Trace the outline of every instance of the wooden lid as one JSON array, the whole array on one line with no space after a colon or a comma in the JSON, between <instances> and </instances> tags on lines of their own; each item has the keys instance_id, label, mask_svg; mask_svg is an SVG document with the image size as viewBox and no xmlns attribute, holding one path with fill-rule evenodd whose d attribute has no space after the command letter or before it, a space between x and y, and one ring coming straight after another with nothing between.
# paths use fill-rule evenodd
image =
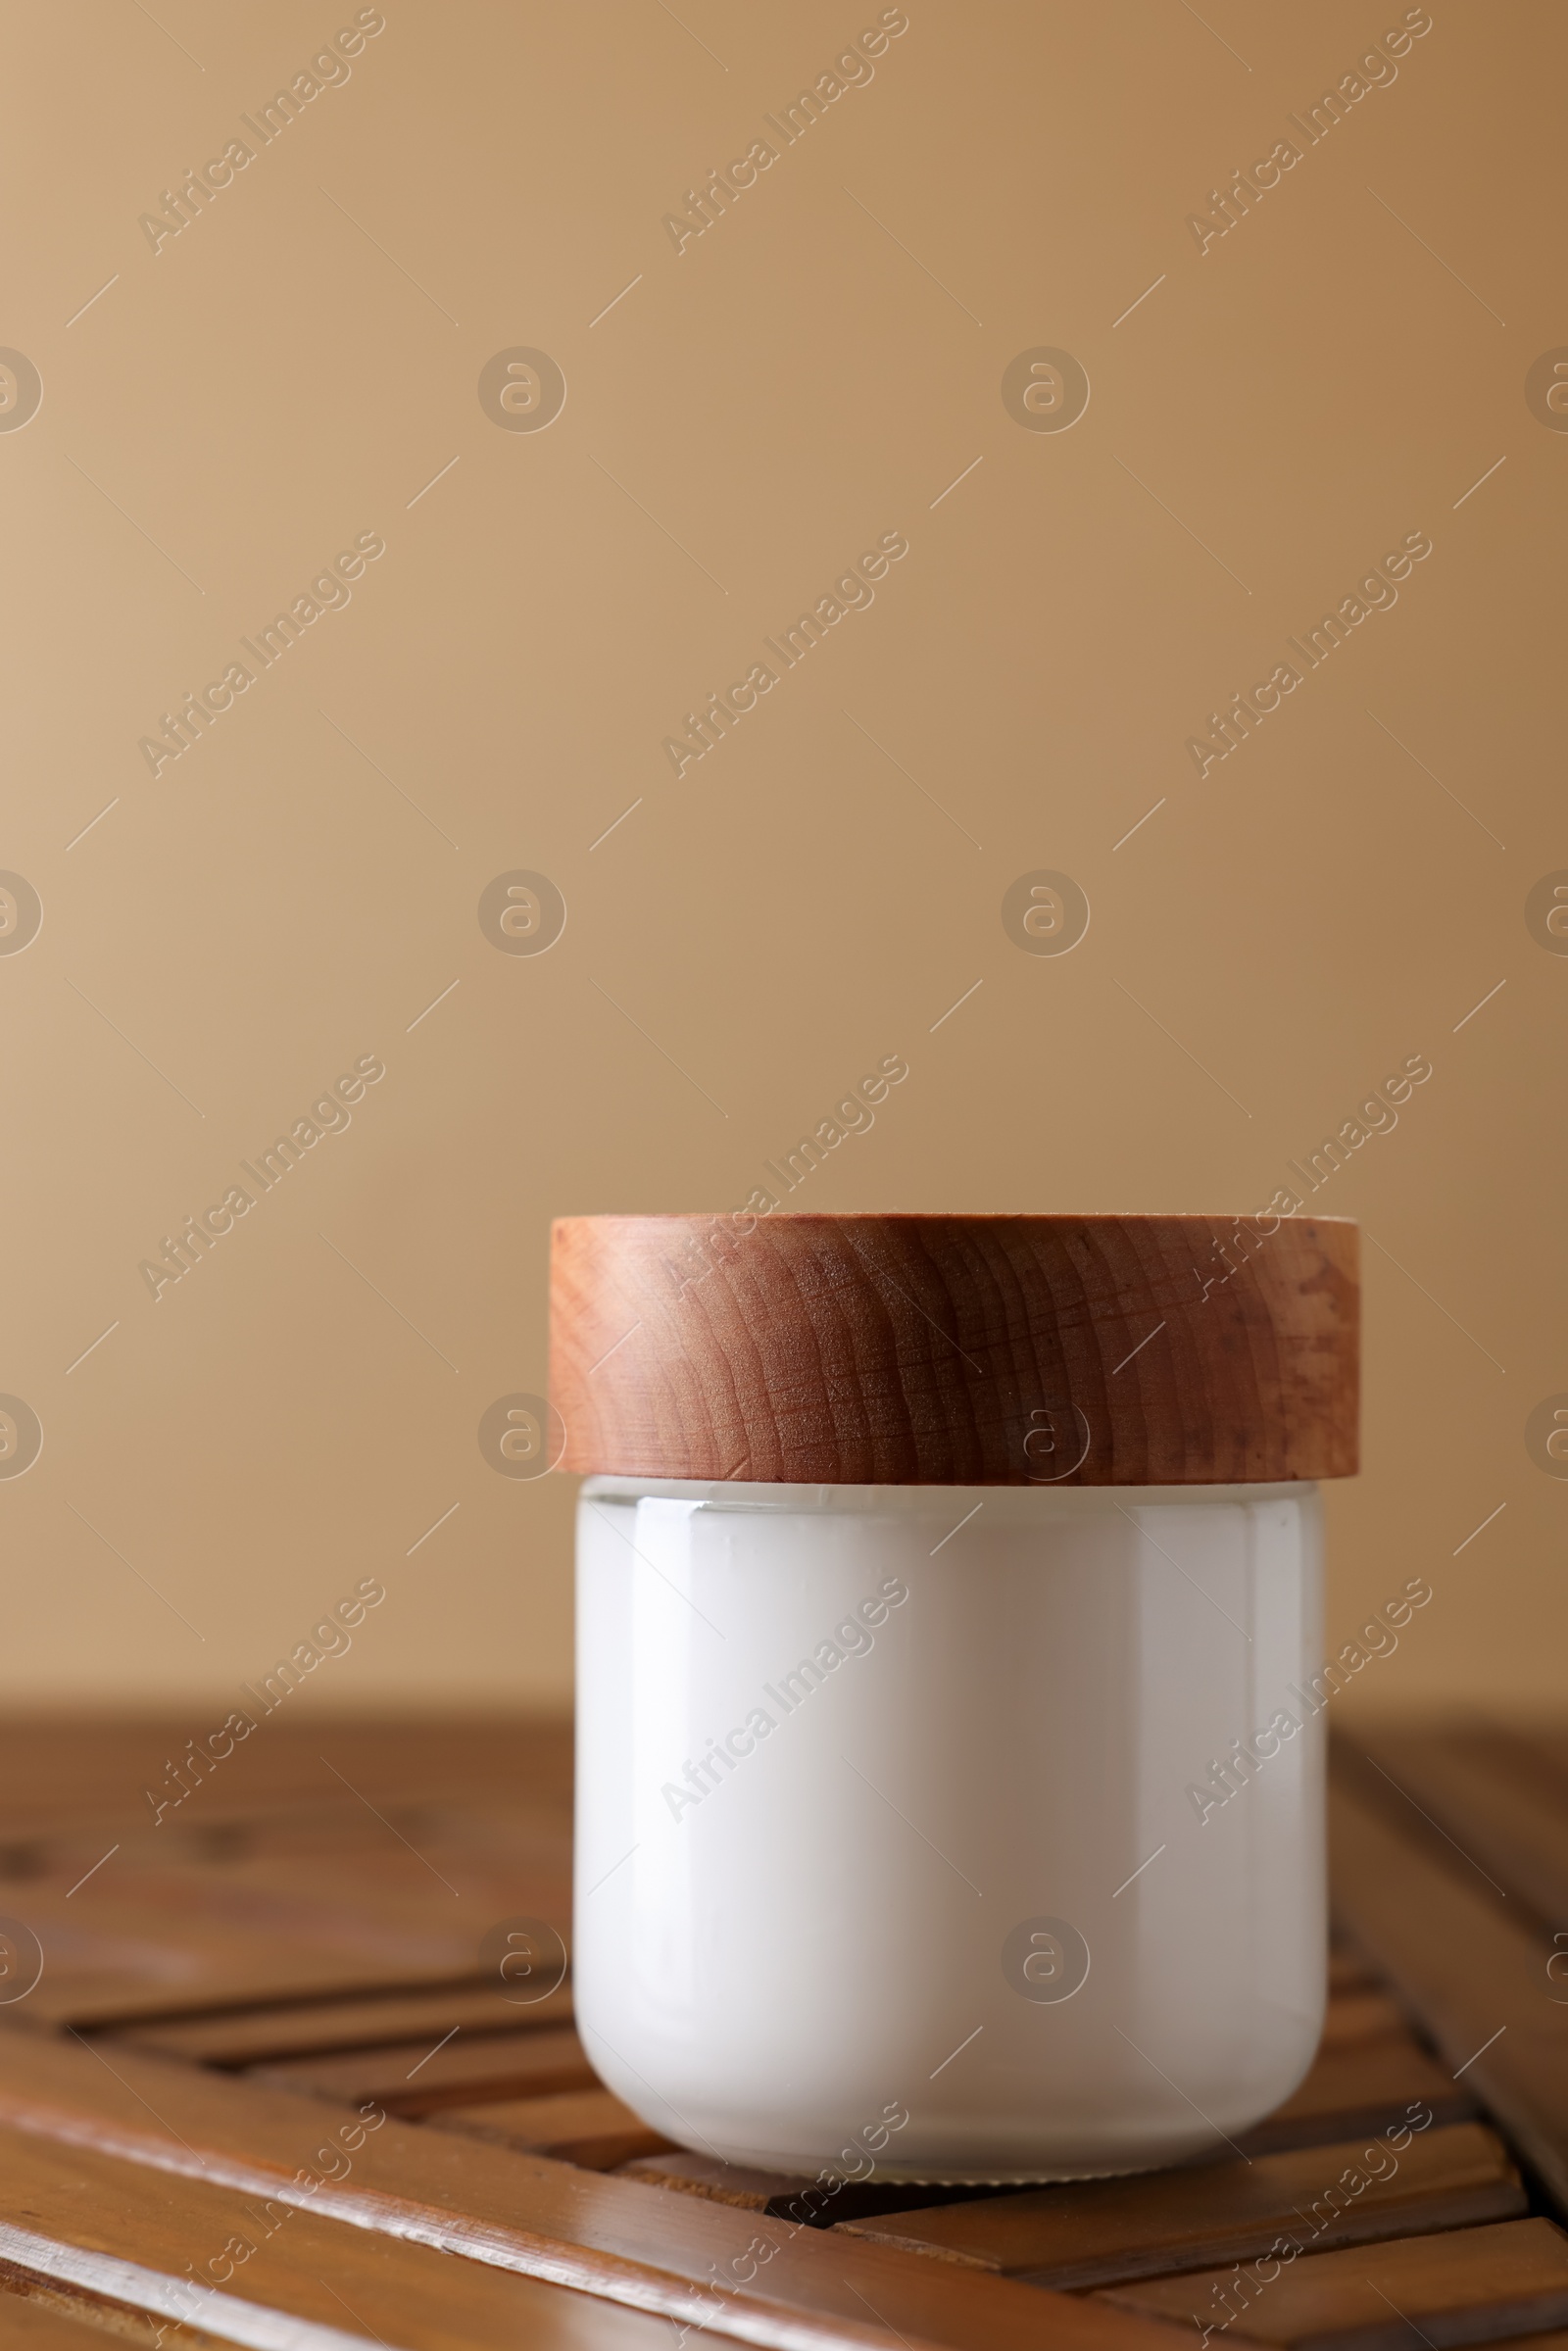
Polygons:
<instances>
[{"instance_id":1,"label":"wooden lid","mask_svg":"<svg viewBox=\"0 0 1568 2351\"><path fill-rule=\"evenodd\" d=\"M711 1214L566 1217L552 1230L552 1395L560 1467L571 1471L681 1480L849 1484L1165 1485L1303 1480L1353 1475L1358 1465L1358 1233L1348 1220L1139 1215Z\"/></svg>"}]
</instances>

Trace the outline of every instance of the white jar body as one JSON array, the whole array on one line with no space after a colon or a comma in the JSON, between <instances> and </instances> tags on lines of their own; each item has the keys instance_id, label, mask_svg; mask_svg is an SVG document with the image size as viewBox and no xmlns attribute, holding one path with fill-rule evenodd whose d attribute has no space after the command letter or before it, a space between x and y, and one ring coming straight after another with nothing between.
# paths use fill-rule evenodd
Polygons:
<instances>
[{"instance_id":1,"label":"white jar body","mask_svg":"<svg viewBox=\"0 0 1568 2351\"><path fill-rule=\"evenodd\" d=\"M1322 2027L1326 1940L1320 1697L1321 1535L1315 1486L1000 1490L705 1485L597 1478L583 1488L578 1526L578 1761L574 1972L579 2028L595 2069L643 2119L680 2143L741 2164L845 2178L1025 2180L1130 2171L1218 2152L1288 2095L1309 2065Z\"/></svg>"}]
</instances>

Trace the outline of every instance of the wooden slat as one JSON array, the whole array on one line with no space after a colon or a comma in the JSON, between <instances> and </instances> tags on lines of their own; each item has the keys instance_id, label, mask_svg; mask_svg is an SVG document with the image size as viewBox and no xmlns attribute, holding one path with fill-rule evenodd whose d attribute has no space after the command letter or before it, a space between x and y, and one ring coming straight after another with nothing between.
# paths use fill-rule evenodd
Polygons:
<instances>
[{"instance_id":1,"label":"wooden slat","mask_svg":"<svg viewBox=\"0 0 1568 2351\"><path fill-rule=\"evenodd\" d=\"M1528 2209L1523 2186L1502 2143L1486 2128L1463 2125L1417 2133L1400 2151L1362 2139L1205 2167L1011 2193L977 2202L839 2223L838 2232L1015 2276L1064 2290L1252 2258L1286 2234L1317 2250L1518 2217Z\"/></svg>"},{"instance_id":2,"label":"wooden slat","mask_svg":"<svg viewBox=\"0 0 1568 2351\"><path fill-rule=\"evenodd\" d=\"M1451 1926L1423 1871L1527 1944L1548 2062L1525 2050L1539 2108L1568 2115L1568 2072L1544 1963L1550 1952L1390 1789L1368 1806L1364 1768L1354 1803L1364 1816L1342 1908L1352 1940L1335 1951L1323 2048L1301 2090L1245 2142L1254 2162L969 2198L943 2188L846 2188L839 2208L800 2227L784 2200L802 2185L668 2148L596 2083L571 2033L565 1990L535 2010L511 2010L472 1976L478 1930L492 1918L562 1901L564 1814L498 1804L494 1788L448 1773L440 1801L415 1812L418 1789L405 1781L396 1817L423 1859L373 1820L315 1802L202 1835L125 1839L120 1859L68 1902L59 1859L76 1842L84 1869L100 1849L75 1827L40 1837L45 1875L0 1885L0 1904L25 1916L33 1901L77 1948L47 1974L57 2016L121 2019L91 2050L16 2030L46 2018L47 2002L0 2019L0 2119L67 2158L295 2207L286 2227L466 2257L442 2275L487 2270L780 2349L872 2340L967 2351L1154 2351L1175 2345L1139 2295L1181 2269L1183 2288L1259 2261L1364 2151L1371 2129L1427 2106L1438 2121L1400 2152L1398 2173L1350 2196L1319 2238L1224 2328L1234 2339L1363 2351L1421 2351L1399 2320L1333 2302L1335 2245L1407 2309L1375 2263L1414 2246L1451 2267L1455 2243L1473 2258L1417 2322L1433 2347L1554 2326L1549 2254L1516 2237L1489 2253L1502 2217L1522 2210L1520 2183L1490 2131L1462 2124L1473 2083L1494 2102L1529 2002L1488 2055L1459 2072L1488 2034L1456 2039L1378 1901L1411 1910L1410 1936L1454 1996L1497 1982L1496 1954L1432 1956ZM421 2124L387 2121L355 2151L347 2176L311 2192L287 2183L351 2119L339 2107L371 2099ZM1268 2309L1296 2278L1310 2279L1330 2320L1294 2317L1267 2332ZM416 2297L373 2327L398 2351L420 2313ZM18 2221L0 2143L0 2228ZM1562 1837L1568 1785L1542 1772ZM351 1739L336 1750L360 1786L374 1787ZM1406 2014L1440 2043L1439 2064L1410 2036ZM175 2057L248 2072L242 2081L169 2062ZM151 2259L80 2243L81 2259ZM182 2207L179 2270L195 2254ZM582 2087L548 2087L561 2062ZM343 2286L335 2252L317 2278ZM1397 1777L1397 1740L1375 1749ZM91 2203L79 2181L61 2212ZM300 2327L331 2326L311 2306Z\"/></svg>"},{"instance_id":3,"label":"wooden slat","mask_svg":"<svg viewBox=\"0 0 1568 2351\"><path fill-rule=\"evenodd\" d=\"M29 2004L35 2017L84 2028L168 2018L474 1980L479 1940L486 1927L523 1909L564 1924L568 1912L564 1871L535 1877L521 1889L505 1863L440 1853L441 1879L389 1837L392 1851L361 1853L350 1870L333 1856L245 1862L223 1869L166 1861L133 1867L115 1854L76 1890L64 1873L6 1897L6 1907L32 1930L47 1955L44 1976ZM463 1896L461 1913L442 1878Z\"/></svg>"},{"instance_id":4,"label":"wooden slat","mask_svg":"<svg viewBox=\"0 0 1568 2351\"><path fill-rule=\"evenodd\" d=\"M33 2289L37 2282L7 2277L0 2264L0 2341L21 2351L110 2351L103 2327L60 2307L52 2293L48 2299L39 2298Z\"/></svg>"},{"instance_id":5,"label":"wooden slat","mask_svg":"<svg viewBox=\"0 0 1568 2351\"><path fill-rule=\"evenodd\" d=\"M564 1818L571 1794L571 1731L565 1721L516 1716L452 1719L356 1718L354 1725L291 1718L281 1708L240 1743L182 1809L185 1822L198 1822L320 1801L329 1779L320 1766L323 1750L344 1769L368 1800L384 1812L406 1803L464 1799L477 1792L526 1788L532 1801L552 1803ZM31 1717L9 1707L0 1732L0 1837L17 1844L91 1818L116 1828L140 1827L150 1816L143 1789L163 1784L167 1759L180 1757L193 1727L185 1718L84 1721L49 1714Z\"/></svg>"},{"instance_id":6,"label":"wooden slat","mask_svg":"<svg viewBox=\"0 0 1568 2351\"><path fill-rule=\"evenodd\" d=\"M1407 2351L1419 2337L1435 2350L1531 2333L1568 2322L1568 2241L1552 2222L1538 2219L1300 2257L1265 2279L1227 2269L1108 2289L1097 2297L1119 2308L1200 2327L1223 2323L1230 2308L1237 2338L1302 2351Z\"/></svg>"},{"instance_id":7,"label":"wooden slat","mask_svg":"<svg viewBox=\"0 0 1568 2351\"><path fill-rule=\"evenodd\" d=\"M418 1851L478 1849L508 1855L524 1875L539 1867L555 1868L569 1854L570 1821L557 1801L518 1791L504 1803L479 1789L464 1800L393 1803L386 1811L363 1803L341 1782L321 1775L321 1789L310 1800L255 1809L224 1807L213 1796L206 1810L169 1811L155 1828L148 1808L134 1821L116 1820L111 1835L126 1867L226 1869L282 1857L298 1862L389 1852L389 1826ZM50 1875L52 1868L71 1882L106 1849L104 1822L81 1820L21 1837L0 1831L0 1878L8 1882Z\"/></svg>"},{"instance_id":8,"label":"wooden slat","mask_svg":"<svg viewBox=\"0 0 1568 2351\"><path fill-rule=\"evenodd\" d=\"M517 2033L459 2035L444 2045L404 2042L334 2056L249 2069L250 2077L347 2106L376 2101L389 2113L407 2117L425 2115L445 2105L465 2105L597 2086L597 2079L574 2030L558 2026Z\"/></svg>"},{"instance_id":9,"label":"wooden slat","mask_svg":"<svg viewBox=\"0 0 1568 2351\"><path fill-rule=\"evenodd\" d=\"M1568 1919L1568 1802L1560 1776L1526 1744L1494 1730L1448 1728L1440 1733L1387 1735L1358 1742L1374 1770L1383 1774L1396 1803L1400 1793L1439 1824L1477 1866L1554 1924Z\"/></svg>"},{"instance_id":10,"label":"wooden slat","mask_svg":"<svg viewBox=\"0 0 1568 2351\"><path fill-rule=\"evenodd\" d=\"M552 2157L590 2170L608 2172L669 2150L671 2142L647 2127L635 2113L608 2090L598 2089L440 2110L433 2124L497 2145Z\"/></svg>"},{"instance_id":11,"label":"wooden slat","mask_svg":"<svg viewBox=\"0 0 1568 2351\"><path fill-rule=\"evenodd\" d=\"M1408 2038L1408 2026L1396 2002L1386 1992L1369 1987L1329 1996L1319 2051L1357 2047L1372 2040Z\"/></svg>"},{"instance_id":12,"label":"wooden slat","mask_svg":"<svg viewBox=\"0 0 1568 2351\"><path fill-rule=\"evenodd\" d=\"M488 2145L437 2129L387 2122L355 2149L345 2175L313 2190L294 2184L301 2166L322 2177L336 2164L329 2147L352 2123L313 2100L118 2048L111 2059L96 2048L0 2028L0 2128L22 2129L177 2176L220 2182L249 2196L307 2204L313 2211L482 2263L552 2280L704 2330L788 2351L861 2340L872 2322L953 2351L1178 2351L1169 2330L1085 2302L854 2241L701 2199L659 2194L635 2183Z\"/></svg>"},{"instance_id":13,"label":"wooden slat","mask_svg":"<svg viewBox=\"0 0 1568 2351\"><path fill-rule=\"evenodd\" d=\"M1423 2051L1407 2032L1362 2044L1322 2050L1293 2097L1236 2141L1247 2155L1344 2139L1375 2131L1403 2117L1409 2105L1425 2103L1439 2125L1470 2119L1476 2111L1471 2097Z\"/></svg>"},{"instance_id":14,"label":"wooden slat","mask_svg":"<svg viewBox=\"0 0 1568 2351\"><path fill-rule=\"evenodd\" d=\"M763 2212L789 2195L798 2195L810 2184L810 2180L728 2163L678 2147L630 2159L620 2167L621 2175L653 2186L696 2194L741 2209Z\"/></svg>"},{"instance_id":15,"label":"wooden slat","mask_svg":"<svg viewBox=\"0 0 1568 2351\"><path fill-rule=\"evenodd\" d=\"M1437 2042L1450 2070L1480 2098L1562 2213L1568 2213L1568 2004L1560 2004L1545 1970L1553 1948L1547 1934L1503 1902L1459 1858L1441 1860L1343 1785L1330 1791L1335 1902Z\"/></svg>"},{"instance_id":16,"label":"wooden slat","mask_svg":"<svg viewBox=\"0 0 1568 2351\"><path fill-rule=\"evenodd\" d=\"M179 2320L220 2339L257 2342L244 2328L245 2308L271 2311L308 2324L303 2345L362 2343L368 2332L397 2351L498 2351L521 2341L545 2351L667 2351L668 2333L661 2320L476 2263L456 2263L428 2247L274 2203L271 2209L227 2187L179 2177L0 2129L0 2256L13 2270L138 2311ZM187 2262L214 2286L216 2308L190 2283Z\"/></svg>"},{"instance_id":17,"label":"wooden slat","mask_svg":"<svg viewBox=\"0 0 1568 2351\"><path fill-rule=\"evenodd\" d=\"M427 1726L411 1726L403 1743L376 1730L314 1729L306 1749L268 1723L156 1829L133 1779L140 1816L125 1821L126 1762L140 1750L128 1732L107 1740L118 1770L107 1777L97 1827L69 1812L51 1828L0 1827L0 1909L23 1919L43 1943L49 1961L32 2004L35 2016L83 2028L209 2013L220 2009L476 1980L485 1929L524 1911L569 1927L569 1820L560 1740L452 1738L452 1756ZM286 1783L289 1807L282 1813L245 1812L239 1799L265 1792L270 1776ZM533 1785L511 1768L487 1778L475 1768L484 1755L535 1758ZM91 1793L74 1754L63 1768L80 1802ZM89 1758L105 1743L87 1727L76 1727ZM431 1769L420 1787L409 1764L422 1753ZM0 1809L12 1802L14 1784L0 1770ZM292 1761L279 1776L269 1758ZM13 1746L0 1732L0 1758Z\"/></svg>"},{"instance_id":18,"label":"wooden slat","mask_svg":"<svg viewBox=\"0 0 1568 2351\"><path fill-rule=\"evenodd\" d=\"M708 2198L742 2209L762 2212L803 2225L825 2228L837 2221L909 2210L926 2203L949 2204L973 2196L990 2197L998 2192L992 2186L966 2189L948 2183L843 2182L835 2188L817 2186L810 2176L786 2175L735 2165L677 2147L667 2152L637 2158L620 2166L620 2176L655 2186Z\"/></svg>"},{"instance_id":19,"label":"wooden slat","mask_svg":"<svg viewBox=\"0 0 1568 2351\"><path fill-rule=\"evenodd\" d=\"M513 2004L487 1984L405 1993L379 1994L135 2025L113 2034L120 2042L200 2063L230 2069L365 2050L405 2041L430 2046L454 2027L492 2033L534 2030L570 2021L572 2000L567 1985L533 2005Z\"/></svg>"},{"instance_id":20,"label":"wooden slat","mask_svg":"<svg viewBox=\"0 0 1568 2351\"><path fill-rule=\"evenodd\" d=\"M1331 1948L1329 1962L1329 1988L1331 1997L1349 1992L1380 1988L1374 1975L1365 1959L1358 1953L1343 1945Z\"/></svg>"},{"instance_id":21,"label":"wooden slat","mask_svg":"<svg viewBox=\"0 0 1568 2351\"><path fill-rule=\"evenodd\" d=\"M1561 1711L1550 1717L1521 1715L1511 1719L1505 1728L1495 1724L1488 1726L1520 1754L1524 1769L1539 1778L1543 1770L1555 1784L1559 1801L1568 1806L1568 1730Z\"/></svg>"}]
</instances>

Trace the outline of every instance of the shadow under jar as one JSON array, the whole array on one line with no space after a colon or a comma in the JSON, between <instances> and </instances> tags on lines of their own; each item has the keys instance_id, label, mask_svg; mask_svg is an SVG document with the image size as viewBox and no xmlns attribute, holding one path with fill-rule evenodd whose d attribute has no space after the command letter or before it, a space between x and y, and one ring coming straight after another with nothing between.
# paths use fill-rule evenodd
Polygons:
<instances>
[{"instance_id":1,"label":"shadow under jar","mask_svg":"<svg viewBox=\"0 0 1568 2351\"><path fill-rule=\"evenodd\" d=\"M580 1498L575 1992L581 2037L601 2077L655 2129L699 2151L792 2174L1024 2182L1139 2170L1218 2151L1291 2093L1316 2050L1325 1994L1320 1480L1356 1468L1358 1294L1355 1227L1326 1218L779 1216L568 1218L555 1229L552 1383L562 1466L590 1473Z\"/></svg>"}]
</instances>

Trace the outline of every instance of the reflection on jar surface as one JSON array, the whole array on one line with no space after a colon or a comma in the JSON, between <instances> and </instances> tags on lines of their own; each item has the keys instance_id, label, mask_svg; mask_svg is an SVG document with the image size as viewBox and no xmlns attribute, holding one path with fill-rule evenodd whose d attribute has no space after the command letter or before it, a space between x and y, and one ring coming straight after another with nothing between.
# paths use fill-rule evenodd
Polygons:
<instances>
[{"instance_id":1,"label":"reflection on jar surface","mask_svg":"<svg viewBox=\"0 0 1568 2351\"><path fill-rule=\"evenodd\" d=\"M579 1501L578 1826L574 1961L579 2029L594 2066L618 2096L671 2139L732 2161L794 2173L1023 2180L1140 2169L1217 2152L1292 2092L1316 2050L1324 2003L1323 1739L1310 1679L1320 1666L1320 1514L1315 1484L1097 1489L715 1485L592 1477Z\"/></svg>"}]
</instances>

